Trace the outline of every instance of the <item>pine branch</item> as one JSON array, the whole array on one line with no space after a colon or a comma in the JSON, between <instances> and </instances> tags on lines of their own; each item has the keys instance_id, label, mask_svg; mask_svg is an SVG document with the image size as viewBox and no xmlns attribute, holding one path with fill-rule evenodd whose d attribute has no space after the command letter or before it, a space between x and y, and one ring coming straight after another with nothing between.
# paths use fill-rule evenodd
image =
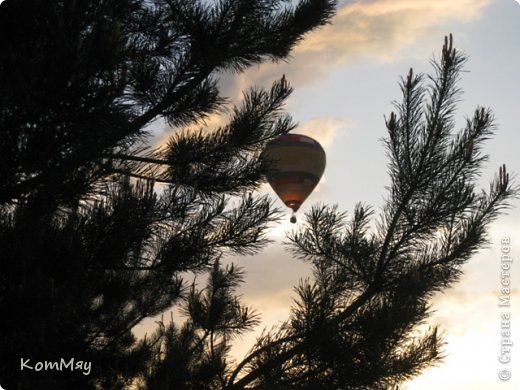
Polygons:
<instances>
[{"instance_id":1,"label":"pine branch","mask_svg":"<svg viewBox=\"0 0 520 390\"><path fill-rule=\"evenodd\" d=\"M422 75L414 76L412 71L402 82L403 103L397 106L399 115L392 113L386 123L390 135L386 142L390 159L391 188L377 234L371 233L365 228L368 222L362 208L357 208L353 219L346 230L342 215L332 208L316 207L307 215L307 223L289 237L292 251L300 257L313 263L315 282L303 284L296 290L299 296L292 317L278 337L267 335L259 341L256 348L237 367L228 380L228 388L242 388L253 385L268 386L303 386L315 383L325 386L389 388L420 373L424 368L442 359L439 349L441 345L436 329L420 338L412 338L412 332L430 313L426 303L433 293L451 285L461 273L460 267L485 241L486 228L507 205L507 200L518 195L519 189L511 186L505 167L501 167L496 180L492 182L489 194L475 195L475 180L486 157L480 154L480 145L493 133L493 117L489 110L478 109L463 131L453 135L453 114L460 90L455 86L465 57L453 49L451 37L446 39L440 64L434 63L436 74L430 78L431 84L429 91L422 87ZM343 355L335 353L335 348L349 351ZM240 376L247 366L249 371Z\"/></svg>"}]
</instances>

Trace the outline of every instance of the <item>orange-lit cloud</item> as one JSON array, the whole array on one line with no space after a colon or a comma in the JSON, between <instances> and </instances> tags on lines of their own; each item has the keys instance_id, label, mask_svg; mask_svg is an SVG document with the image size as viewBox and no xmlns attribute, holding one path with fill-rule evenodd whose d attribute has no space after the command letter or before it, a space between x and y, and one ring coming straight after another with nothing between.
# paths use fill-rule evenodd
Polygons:
<instances>
[{"instance_id":1,"label":"orange-lit cloud","mask_svg":"<svg viewBox=\"0 0 520 390\"><path fill-rule=\"evenodd\" d=\"M240 75L224 75L222 79L226 91L233 100L239 98L241 91L251 85L269 85L283 74L287 75L289 81L296 86L311 83L337 67L342 65L355 56L369 55L381 61L393 61L403 48L428 34L434 35L439 41L450 31L444 31L443 23L456 22L469 22L478 18L490 0L377 0L351 3L339 8L336 16L332 19L332 23L317 31L310 33L293 51L291 61L279 63L268 63L252 68Z\"/></svg>"},{"instance_id":2,"label":"orange-lit cloud","mask_svg":"<svg viewBox=\"0 0 520 390\"><path fill-rule=\"evenodd\" d=\"M325 150L332 145L333 141L345 131L348 125L345 120L333 118L322 117L318 118L315 118L298 126L296 132L302 134L309 136L317 140Z\"/></svg>"},{"instance_id":3,"label":"orange-lit cloud","mask_svg":"<svg viewBox=\"0 0 520 390\"><path fill-rule=\"evenodd\" d=\"M242 99L242 93L250 87L257 85L269 88L273 82L285 74L292 85L296 87L312 83L356 56L369 55L380 61L393 61L403 48L430 33L440 41L443 35L449 32L442 30L442 23L451 21L468 22L477 19L490 0L376 0L349 3L340 7L331 24L307 35L303 41L294 48L291 59L287 62L267 63L251 68L240 74L230 74L224 73L220 75L220 86L223 94L237 105ZM214 128L225 123L226 115L213 115L208 118L204 127ZM171 133L166 131L156 145L164 144ZM302 132L302 126L297 131Z\"/></svg>"},{"instance_id":4,"label":"orange-lit cloud","mask_svg":"<svg viewBox=\"0 0 520 390\"><path fill-rule=\"evenodd\" d=\"M456 21L467 22L478 18L489 0L390 0L378 0L370 2L359 2L342 7L338 12L331 25L314 34L310 34L295 50L295 57L302 54L315 53L325 57L328 65L343 62L351 55L368 53L378 56L387 57L399 47L412 42L429 32L431 28L452 20Z\"/></svg>"}]
</instances>

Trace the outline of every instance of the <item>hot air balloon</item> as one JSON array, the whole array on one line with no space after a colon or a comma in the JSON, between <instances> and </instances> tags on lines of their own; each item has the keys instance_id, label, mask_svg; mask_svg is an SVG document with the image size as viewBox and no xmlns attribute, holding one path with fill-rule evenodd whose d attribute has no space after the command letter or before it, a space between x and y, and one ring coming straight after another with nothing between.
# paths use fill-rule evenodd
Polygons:
<instances>
[{"instance_id":1,"label":"hot air balloon","mask_svg":"<svg viewBox=\"0 0 520 390\"><path fill-rule=\"evenodd\" d=\"M268 181L273 189L286 206L294 210L291 219L292 224L296 222L295 213L317 185L324 171L326 163L326 158L324 150L318 142L312 138L304 135L296 134L286 134L275 139L268 143L263 153L263 157L267 159L271 162L271 171L267 177Z\"/></svg>"}]
</instances>

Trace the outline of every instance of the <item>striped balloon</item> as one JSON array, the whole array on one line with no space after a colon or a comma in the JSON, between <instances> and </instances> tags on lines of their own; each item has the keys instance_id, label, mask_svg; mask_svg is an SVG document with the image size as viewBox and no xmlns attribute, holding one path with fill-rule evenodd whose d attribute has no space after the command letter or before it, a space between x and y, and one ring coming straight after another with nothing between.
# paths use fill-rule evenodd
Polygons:
<instances>
[{"instance_id":1,"label":"striped balloon","mask_svg":"<svg viewBox=\"0 0 520 390\"><path fill-rule=\"evenodd\" d=\"M298 134L286 134L268 143L263 154L272 164L272 170L268 177L270 185L286 206L296 212L318 183L324 171L326 163L326 156L324 150L318 142L310 137ZM293 216L292 222L296 221Z\"/></svg>"}]
</instances>

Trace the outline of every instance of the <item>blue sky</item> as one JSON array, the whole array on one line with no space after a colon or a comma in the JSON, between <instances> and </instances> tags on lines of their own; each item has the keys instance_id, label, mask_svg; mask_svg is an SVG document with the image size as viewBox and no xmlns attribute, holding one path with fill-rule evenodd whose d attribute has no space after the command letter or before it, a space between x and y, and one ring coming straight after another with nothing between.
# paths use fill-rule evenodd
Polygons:
<instances>
[{"instance_id":1,"label":"blue sky","mask_svg":"<svg viewBox=\"0 0 520 390\"><path fill-rule=\"evenodd\" d=\"M320 141L326 150L328 163L322 182L300 210L300 214L317 202L337 204L341 210L349 212L358 200L370 204L377 210L382 204L385 193L384 186L388 183L385 152L380 139L385 136L384 116L392 110L391 101L400 99L399 79L412 66L416 72L431 72L429 60L440 52L445 34L453 33L455 46L466 53L469 59L460 85L464 90L457 117L461 128L466 116L471 116L477 106L490 106L495 113L497 126L496 136L486 144L485 152L491 154L482 176L483 189L503 162L520 179L520 127L518 119L520 107L520 6L515 0L375 0L371 1L341 1L338 12L331 25L310 34L294 51L289 63L268 64L253 68L240 75L223 75L221 79L223 90L232 100L239 101L243 89L255 85L268 86L284 73L295 89L286 108L300 125L294 132L308 134ZM513 259L520 254L520 201L516 200L515 207L491 226L491 246L482 250L464 267L465 274L457 285L433 299L435 312L430 324L439 324L446 334L446 358L443 364L429 370L405 387L410 390L447 389L520 389L520 369L498 363L500 344L500 309L497 304L500 281L500 239L510 237ZM262 313L263 325L269 327L285 319L291 305L292 287L309 274L308 266L290 257L282 246L285 231L291 228L287 220L269 234L276 241L257 256L232 259L246 269L246 282L242 291L244 301ZM520 266L517 261L512 268L512 337L518 341L512 352L513 362L520 360L520 296L519 292ZM256 334L251 334L238 341L233 351L238 358L250 348ZM508 382L500 382L497 371L502 368L510 368L513 376ZM219 125L223 118L211 118L209 125ZM265 185L261 192L274 193Z\"/></svg>"}]
</instances>

